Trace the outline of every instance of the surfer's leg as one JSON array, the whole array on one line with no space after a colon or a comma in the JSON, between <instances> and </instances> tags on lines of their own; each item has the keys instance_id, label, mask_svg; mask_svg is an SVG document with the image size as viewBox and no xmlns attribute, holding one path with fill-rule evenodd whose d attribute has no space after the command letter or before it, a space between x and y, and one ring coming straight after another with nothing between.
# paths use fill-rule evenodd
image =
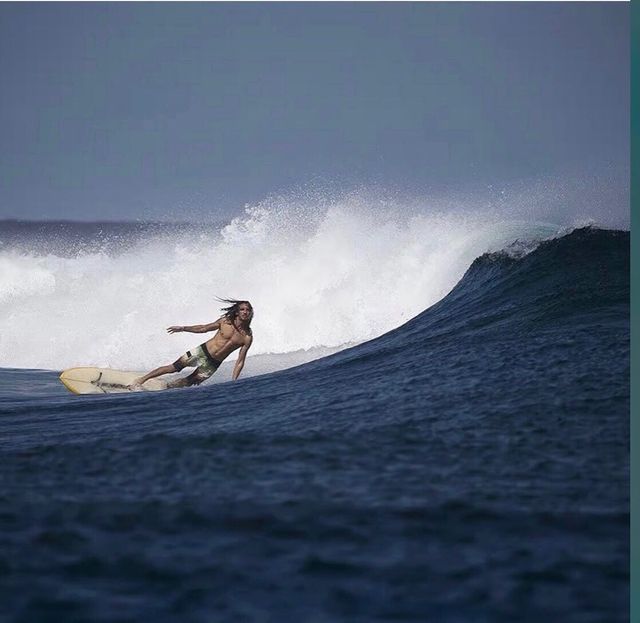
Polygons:
<instances>
[{"instance_id":1,"label":"surfer's leg","mask_svg":"<svg viewBox=\"0 0 640 623\"><path fill-rule=\"evenodd\" d=\"M161 366L155 369L143 376L135 380L134 384L141 385L148 380L165 374L174 373L177 371L172 363L171 365Z\"/></svg>"},{"instance_id":2,"label":"surfer's leg","mask_svg":"<svg viewBox=\"0 0 640 623\"><path fill-rule=\"evenodd\" d=\"M188 351L173 363L165 366L161 366L155 369L134 381L129 387L134 389L140 386L148 380L165 374L175 373L190 365L193 365L191 353Z\"/></svg>"},{"instance_id":3,"label":"surfer's leg","mask_svg":"<svg viewBox=\"0 0 640 623\"><path fill-rule=\"evenodd\" d=\"M174 388L185 387L193 385L199 385L210 377L212 373L207 370L203 370L202 368L198 367L194 372L187 376L168 383L167 386L170 388Z\"/></svg>"},{"instance_id":4,"label":"surfer's leg","mask_svg":"<svg viewBox=\"0 0 640 623\"><path fill-rule=\"evenodd\" d=\"M222 362L213 358L208 352L205 345L201 345L192 355L193 359L189 359L189 364L197 366L195 371L186 377L168 383L168 387L172 388L185 387L193 385L198 385L202 383L214 374Z\"/></svg>"}]
</instances>

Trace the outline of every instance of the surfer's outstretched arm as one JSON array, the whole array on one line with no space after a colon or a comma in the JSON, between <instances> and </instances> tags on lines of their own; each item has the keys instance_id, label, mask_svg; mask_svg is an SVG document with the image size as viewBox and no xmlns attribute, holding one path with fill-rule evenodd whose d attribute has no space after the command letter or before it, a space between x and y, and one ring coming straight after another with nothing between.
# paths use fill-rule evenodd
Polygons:
<instances>
[{"instance_id":1,"label":"surfer's outstretched arm","mask_svg":"<svg viewBox=\"0 0 640 623\"><path fill-rule=\"evenodd\" d=\"M216 330L220 328L221 318L212 323L199 325L183 326L172 326L167 329L167 333L187 332L196 333L205 333L210 332Z\"/></svg>"}]
</instances>

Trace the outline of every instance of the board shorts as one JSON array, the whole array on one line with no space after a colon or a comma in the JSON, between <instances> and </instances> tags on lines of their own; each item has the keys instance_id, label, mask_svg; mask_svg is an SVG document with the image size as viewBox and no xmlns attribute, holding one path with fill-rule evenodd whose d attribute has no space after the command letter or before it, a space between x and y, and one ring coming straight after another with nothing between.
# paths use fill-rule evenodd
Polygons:
<instances>
[{"instance_id":1,"label":"board shorts","mask_svg":"<svg viewBox=\"0 0 640 623\"><path fill-rule=\"evenodd\" d=\"M186 367L196 367L196 373L200 382L210 377L218 368L222 362L211 356L204 343L192 351L188 351L172 364L177 373Z\"/></svg>"}]
</instances>

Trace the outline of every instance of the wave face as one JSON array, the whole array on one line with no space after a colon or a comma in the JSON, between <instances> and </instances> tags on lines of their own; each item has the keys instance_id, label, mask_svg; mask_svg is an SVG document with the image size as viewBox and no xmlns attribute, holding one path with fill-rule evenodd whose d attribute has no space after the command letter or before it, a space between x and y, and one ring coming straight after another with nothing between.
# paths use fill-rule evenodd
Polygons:
<instances>
[{"instance_id":1,"label":"wave face","mask_svg":"<svg viewBox=\"0 0 640 623\"><path fill-rule=\"evenodd\" d=\"M479 256L448 295L407 323L378 338L283 374L312 384L321 383L326 375L344 375L346 379L363 378L390 406L397 399L398 405L412 413L414 401L430 409L490 414L495 407L507 413L528 406L533 414L544 404L570 409L565 404L584 414L600 412L599 404L608 406L622 418L629 401L629 232L584 228L534 246L515 244L504 250ZM363 409L369 397L366 391L358 395ZM347 391L350 396L354 389L351 382ZM526 407L520 414L528 418ZM377 423L381 415L374 410ZM626 421L620 433L628 429Z\"/></svg>"},{"instance_id":2,"label":"wave face","mask_svg":"<svg viewBox=\"0 0 640 623\"><path fill-rule=\"evenodd\" d=\"M557 331L570 324L573 328L609 325L613 322L627 327L629 320L629 232L603 230L588 227L576 230L559 238L540 242L533 247L515 243L498 252L485 254L475 260L453 290L442 300L402 327L365 346L365 350L398 343L399 348L405 347L413 334L418 333L423 344L445 336L482 338L508 335L523 338L534 329L539 330L546 326Z\"/></svg>"},{"instance_id":3,"label":"wave face","mask_svg":"<svg viewBox=\"0 0 640 623\"><path fill-rule=\"evenodd\" d=\"M458 220L436 229L444 243L419 230L433 253L411 272L424 297L442 298L405 323L393 297L375 299L392 330L376 338L306 364L233 383L164 392L92 397L71 396L58 382L56 372L0 368L0 570L0 598L10 620L51 620L51 612L64 612L69 620L101 620L114 610L114 595L118 595L116 619L203 621L212 620L318 621L567 622L629 620L629 233L585 228L541 242L520 242L456 265L457 258L480 245ZM305 247L281 244L259 255L269 238L251 218L228 229L244 242L254 222L260 244L234 242L240 256L271 257ZM113 267L140 257L140 245L131 252L71 258L65 276L93 257ZM418 233L407 226L368 243L387 250ZM323 227L337 226L329 212L308 228L316 248ZM82 283L98 297L114 297L81 275L68 293L71 298ZM336 318L336 330L355 338L355 320ZM168 253L159 275L186 270ZM432 262L450 275L431 291ZM147 297L154 279L144 279L132 269ZM63 296L55 282L43 297ZM231 265L240 271L245 264L227 253ZM293 338L272 336L283 349ZM326 292L348 296L337 283ZM319 255L299 255L303 267ZM351 268L364 278L376 271Z\"/></svg>"},{"instance_id":4,"label":"wave face","mask_svg":"<svg viewBox=\"0 0 640 623\"><path fill-rule=\"evenodd\" d=\"M25 224L4 222L0 230L0 367L59 369L83 364L142 370L170 360L194 345L199 337L184 333L170 337L164 333L165 326L210 322L220 315L216 296L250 299L256 311L252 356L263 355L255 369L265 372L314 357L379 336L405 322L446 295L475 258L488 250L497 250L517 238L536 239L556 233L559 227L543 223L511 222L471 211L425 214L405 204L366 200L356 196L329 202L275 200L247 208L244 214L224 226L192 226L56 223Z\"/></svg>"}]
</instances>

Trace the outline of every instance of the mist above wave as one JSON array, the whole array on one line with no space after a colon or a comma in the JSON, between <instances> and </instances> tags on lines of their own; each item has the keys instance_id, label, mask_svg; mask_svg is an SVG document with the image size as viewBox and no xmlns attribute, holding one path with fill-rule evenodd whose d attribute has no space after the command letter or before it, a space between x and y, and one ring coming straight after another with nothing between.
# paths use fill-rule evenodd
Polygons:
<instances>
[{"instance_id":1,"label":"mist above wave","mask_svg":"<svg viewBox=\"0 0 640 623\"><path fill-rule=\"evenodd\" d=\"M223 227L149 232L115 251L88 247L78 254L30 252L24 244L0 248L0 366L59 369L80 364L142 369L171 361L206 336L184 333L168 336L164 327L209 322L220 316L216 296L250 299L255 307L253 354L274 354L339 347L371 339L408 320L446 295L478 255L499 249L518 238L540 238L554 233L553 225L522 221L508 221L498 214L469 210L427 210L424 206L355 193L323 202L309 197L275 198L250 207Z\"/></svg>"}]
</instances>

